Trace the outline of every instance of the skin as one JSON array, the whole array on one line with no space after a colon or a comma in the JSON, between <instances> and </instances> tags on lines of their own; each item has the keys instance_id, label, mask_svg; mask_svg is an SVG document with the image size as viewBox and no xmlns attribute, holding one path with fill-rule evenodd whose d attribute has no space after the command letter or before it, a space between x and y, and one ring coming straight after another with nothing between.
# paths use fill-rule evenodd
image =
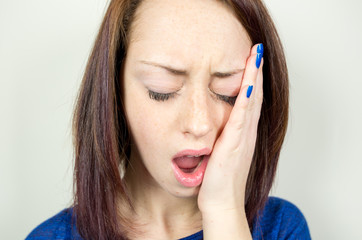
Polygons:
<instances>
[{"instance_id":1,"label":"skin","mask_svg":"<svg viewBox=\"0 0 362 240\"><path fill-rule=\"evenodd\" d=\"M204 229L204 239L251 239L244 208L245 185L255 146L256 135L262 100L262 65L258 70L255 65L256 46L252 47L248 34L229 8L219 1L156 0L143 2L136 12L136 20L132 23L129 47L123 69L124 104L126 116L132 135L132 148L130 166L126 171L124 179L130 191L137 215L133 217L135 222L142 223L144 234L138 239L178 239ZM210 148L212 152L201 186L191 187L184 187L175 178L171 164L172 157L183 149L201 149L206 147ZM148 90L160 93L178 92L164 102L149 98ZM219 99L216 94L231 96L239 95L234 106ZM246 98L246 90L249 85L255 85L250 98ZM235 72L232 76L222 77L214 72ZM182 73L170 70L170 68L184 71Z\"/></svg>"}]
</instances>

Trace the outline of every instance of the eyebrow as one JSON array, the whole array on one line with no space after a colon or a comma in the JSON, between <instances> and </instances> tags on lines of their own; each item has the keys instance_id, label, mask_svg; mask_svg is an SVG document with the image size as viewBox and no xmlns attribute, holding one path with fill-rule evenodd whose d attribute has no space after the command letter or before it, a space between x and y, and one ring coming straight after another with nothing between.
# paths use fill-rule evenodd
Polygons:
<instances>
[{"instance_id":1,"label":"eyebrow","mask_svg":"<svg viewBox=\"0 0 362 240\"><path fill-rule=\"evenodd\" d=\"M185 76L189 75L187 71L182 69L178 69L169 65L163 64L147 61L142 60L138 62L140 62L147 65L151 65L152 66L161 68L166 70L174 75ZM216 77L220 78L224 78L232 76L243 71L244 71L245 68L241 68L243 69L235 69L225 72L215 72L210 75Z\"/></svg>"}]
</instances>

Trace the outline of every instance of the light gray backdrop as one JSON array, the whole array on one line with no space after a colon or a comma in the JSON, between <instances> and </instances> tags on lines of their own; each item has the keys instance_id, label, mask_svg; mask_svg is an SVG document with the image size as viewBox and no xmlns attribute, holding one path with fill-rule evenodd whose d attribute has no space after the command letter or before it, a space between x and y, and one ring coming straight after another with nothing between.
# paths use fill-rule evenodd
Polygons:
<instances>
[{"instance_id":1,"label":"light gray backdrop","mask_svg":"<svg viewBox=\"0 0 362 240\"><path fill-rule=\"evenodd\" d=\"M72 181L71 115L76 94L94 38L107 4L105 0L31 0L10 1L0 0L0 221L0 239L23 239L35 226L71 204ZM334 0L265 0L278 28L285 48L289 68L291 91L291 112L289 129L281 156L278 173L272 194L288 199L297 205L307 217L313 239L362 239L361 225L362 203L362 159L361 155L362 145L362 100L361 54L362 32L361 1L355 0L338 1Z\"/></svg>"}]
</instances>

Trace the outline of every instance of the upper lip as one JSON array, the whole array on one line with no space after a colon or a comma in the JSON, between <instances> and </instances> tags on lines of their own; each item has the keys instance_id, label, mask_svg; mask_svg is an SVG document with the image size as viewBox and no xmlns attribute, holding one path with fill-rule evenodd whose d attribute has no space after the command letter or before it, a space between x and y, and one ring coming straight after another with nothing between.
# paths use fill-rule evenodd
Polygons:
<instances>
[{"instance_id":1,"label":"upper lip","mask_svg":"<svg viewBox=\"0 0 362 240\"><path fill-rule=\"evenodd\" d=\"M192 156L209 155L211 153L211 149L209 148L205 148L198 150L190 149L186 149L179 152L175 155L174 154L173 159L178 158L184 156Z\"/></svg>"}]
</instances>

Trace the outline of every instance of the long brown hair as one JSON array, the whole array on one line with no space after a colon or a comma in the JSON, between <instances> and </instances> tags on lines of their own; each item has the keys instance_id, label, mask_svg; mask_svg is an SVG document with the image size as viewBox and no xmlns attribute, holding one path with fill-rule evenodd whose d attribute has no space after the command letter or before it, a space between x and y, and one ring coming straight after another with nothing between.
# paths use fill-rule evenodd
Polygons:
<instances>
[{"instance_id":1,"label":"long brown hair","mask_svg":"<svg viewBox=\"0 0 362 240\"><path fill-rule=\"evenodd\" d=\"M131 26L136 9L142 0L112 0L106 12L88 62L78 96L74 113L73 128L75 155L74 184L74 211L76 218L76 225L79 232L84 239L126 239L125 234L137 231L136 226L120 214L119 207L134 210L119 172L119 165L126 164L129 158L130 150L130 135L126 122L122 100L121 77L122 64L126 55ZM263 91L264 97L258 129L255 151L248 179L245 198L247 218L251 229L256 218L258 211L262 209L267 199L275 174L281 148L286 132L288 120L289 96L288 75L282 46L275 27L269 14L261 0L223 0L233 9L235 14L248 33L253 44L262 42L265 48L263 69L264 81Z\"/></svg>"}]
</instances>

